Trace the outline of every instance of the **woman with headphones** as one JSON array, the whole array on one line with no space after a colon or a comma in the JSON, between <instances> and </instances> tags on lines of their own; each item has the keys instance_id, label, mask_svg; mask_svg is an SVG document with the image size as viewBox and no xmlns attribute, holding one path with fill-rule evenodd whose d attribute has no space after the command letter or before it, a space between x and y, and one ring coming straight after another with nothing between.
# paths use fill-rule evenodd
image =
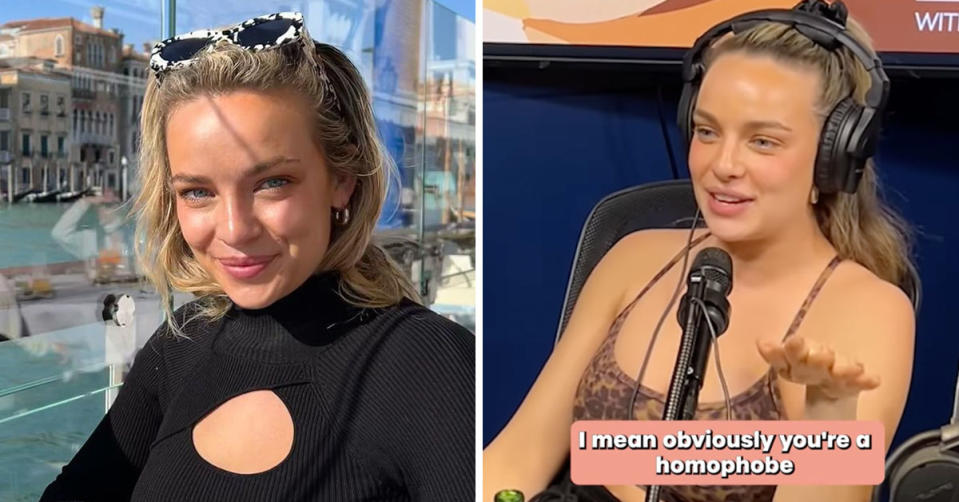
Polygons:
<instances>
[{"instance_id":1,"label":"woman with headphones","mask_svg":"<svg viewBox=\"0 0 959 502\"><path fill-rule=\"evenodd\" d=\"M684 278L683 259L707 247L718 247L730 254L734 270L730 327L717 343L726 380L709 370L699 397L695 419L776 420L875 420L884 423L887 449L899 423L909 388L914 346L914 311L909 297L900 287L914 278L905 223L880 201L872 158L889 85L865 33L838 2L806 1L795 9L750 13L715 27L698 40L684 62L685 87L679 110L680 125L688 141L688 160L694 194L707 228L694 230L645 230L620 240L594 269L582 291L565 332L517 413L484 452L484 498L491 501L497 491L509 488L535 495L548 487L569 454L569 426L576 420L660 420L681 335L677 323L657 324L661 317L676 319L675 285ZM660 499L668 502L747 501L868 500L872 486L677 486L663 488ZM578 500L645 501L645 489L635 486L571 487Z\"/></svg>"}]
</instances>

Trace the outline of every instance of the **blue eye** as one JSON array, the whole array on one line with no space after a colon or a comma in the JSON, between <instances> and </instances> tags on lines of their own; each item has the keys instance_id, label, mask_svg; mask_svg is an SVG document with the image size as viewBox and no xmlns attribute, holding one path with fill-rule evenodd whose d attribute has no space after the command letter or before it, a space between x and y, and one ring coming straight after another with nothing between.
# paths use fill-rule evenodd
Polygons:
<instances>
[{"instance_id":1,"label":"blue eye","mask_svg":"<svg viewBox=\"0 0 959 502\"><path fill-rule=\"evenodd\" d=\"M185 199L196 200L210 196L211 194L208 190L202 189L188 189L180 192L180 196Z\"/></svg>"},{"instance_id":2,"label":"blue eye","mask_svg":"<svg viewBox=\"0 0 959 502\"><path fill-rule=\"evenodd\" d=\"M274 178L266 180L260 186L266 189L274 189L279 188L289 183L289 181L285 179L281 178Z\"/></svg>"},{"instance_id":3,"label":"blue eye","mask_svg":"<svg viewBox=\"0 0 959 502\"><path fill-rule=\"evenodd\" d=\"M761 149L770 149L776 146L776 143L766 138L755 138L753 141L754 144Z\"/></svg>"},{"instance_id":4,"label":"blue eye","mask_svg":"<svg viewBox=\"0 0 959 502\"><path fill-rule=\"evenodd\" d=\"M711 138L715 135L713 131L707 128L703 127L697 127L695 130L695 134L701 139L707 139Z\"/></svg>"}]
</instances>

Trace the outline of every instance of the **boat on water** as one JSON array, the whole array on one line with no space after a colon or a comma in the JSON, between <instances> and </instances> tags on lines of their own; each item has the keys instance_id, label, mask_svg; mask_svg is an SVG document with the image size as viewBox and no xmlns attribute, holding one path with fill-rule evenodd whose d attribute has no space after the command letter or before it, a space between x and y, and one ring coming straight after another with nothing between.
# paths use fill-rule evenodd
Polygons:
<instances>
[{"instance_id":1,"label":"boat on water","mask_svg":"<svg viewBox=\"0 0 959 502\"><path fill-rule=\"evenodd\" d=\"M26 197L34 194L40 191L36 189L30 189L25 191L18 194L14 194L13 198L13 202L15 203L20 201Z\"/></svg>"},{"instance_id":2,"label":"boat on water","mask_svg":"<svg viewBox=\"0 0 959 502\"><path fill-rule=\"evenodd\" d=\"M82 197L94 194L90 188L78 191L64 192L59 193L56 197L57 202L72 202Z\"/></svg>"},{"instance_id":3,"label":"boat on water","mask_svg":"<svg viewBox=\"0 0 959 502\"><path fill-rule=\"evenodd\" d=\"M61 193L61 190L51 190L37 194L35 194L30 202L40 203L58 202L57 196Z\"/></svg>"}]
</instances>

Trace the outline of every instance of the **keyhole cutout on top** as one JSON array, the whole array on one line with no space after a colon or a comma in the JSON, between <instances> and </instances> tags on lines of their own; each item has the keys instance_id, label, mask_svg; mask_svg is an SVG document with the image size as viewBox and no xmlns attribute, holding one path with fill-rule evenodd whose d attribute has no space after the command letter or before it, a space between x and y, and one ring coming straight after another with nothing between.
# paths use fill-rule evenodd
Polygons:
<instances>
[{"instance_id":1,"label":"keyhole cutout on top","mask_svg":"<svg viewBox=\"0 0 959 502\"><path fill-rule=\"evenodd\" d=\"M254 474L266 471L281 463L288 455L292 447L294 430L291 415L282 400L272 390L256 390L234 397L222 404L198 422L193 428L192 439L197 453L207 462L221 469L238 474Z\"/></svg>"}]
</instances>

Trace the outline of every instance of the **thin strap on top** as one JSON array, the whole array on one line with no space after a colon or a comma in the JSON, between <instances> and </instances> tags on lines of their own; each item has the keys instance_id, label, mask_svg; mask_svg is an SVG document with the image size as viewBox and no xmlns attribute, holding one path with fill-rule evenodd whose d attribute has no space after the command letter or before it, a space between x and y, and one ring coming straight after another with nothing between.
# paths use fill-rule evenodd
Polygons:
<instances>
[{"instance_id":1,"label":"thin strap on top","mask_svg":"<svg viewBox=\"0 0 959 502\"><path fill-rule=\"evenodd\" d=\"M793 320L783 339L784 340L795 333L800 326L806 314L810 308L813 302L832 273L842 260L837 254L820 274L814 285L807 295L802 305Z\"/></svg>"},{"instance_id":2,"label":"thin strap on top","mask_svg":"<svg viewBox=\"0 0 959 502\"><path fill-rule=\"evenodd\" d=\"M684 254L711 235L708 231L706 233L692 240L688 246L684 246L643 288L636 296L619 314L614 322L614 326L624 318L645 294L654 285L677 263L683 258ZM619 333L617 331L614 336Z\"/></svg>"}]
</instances>

